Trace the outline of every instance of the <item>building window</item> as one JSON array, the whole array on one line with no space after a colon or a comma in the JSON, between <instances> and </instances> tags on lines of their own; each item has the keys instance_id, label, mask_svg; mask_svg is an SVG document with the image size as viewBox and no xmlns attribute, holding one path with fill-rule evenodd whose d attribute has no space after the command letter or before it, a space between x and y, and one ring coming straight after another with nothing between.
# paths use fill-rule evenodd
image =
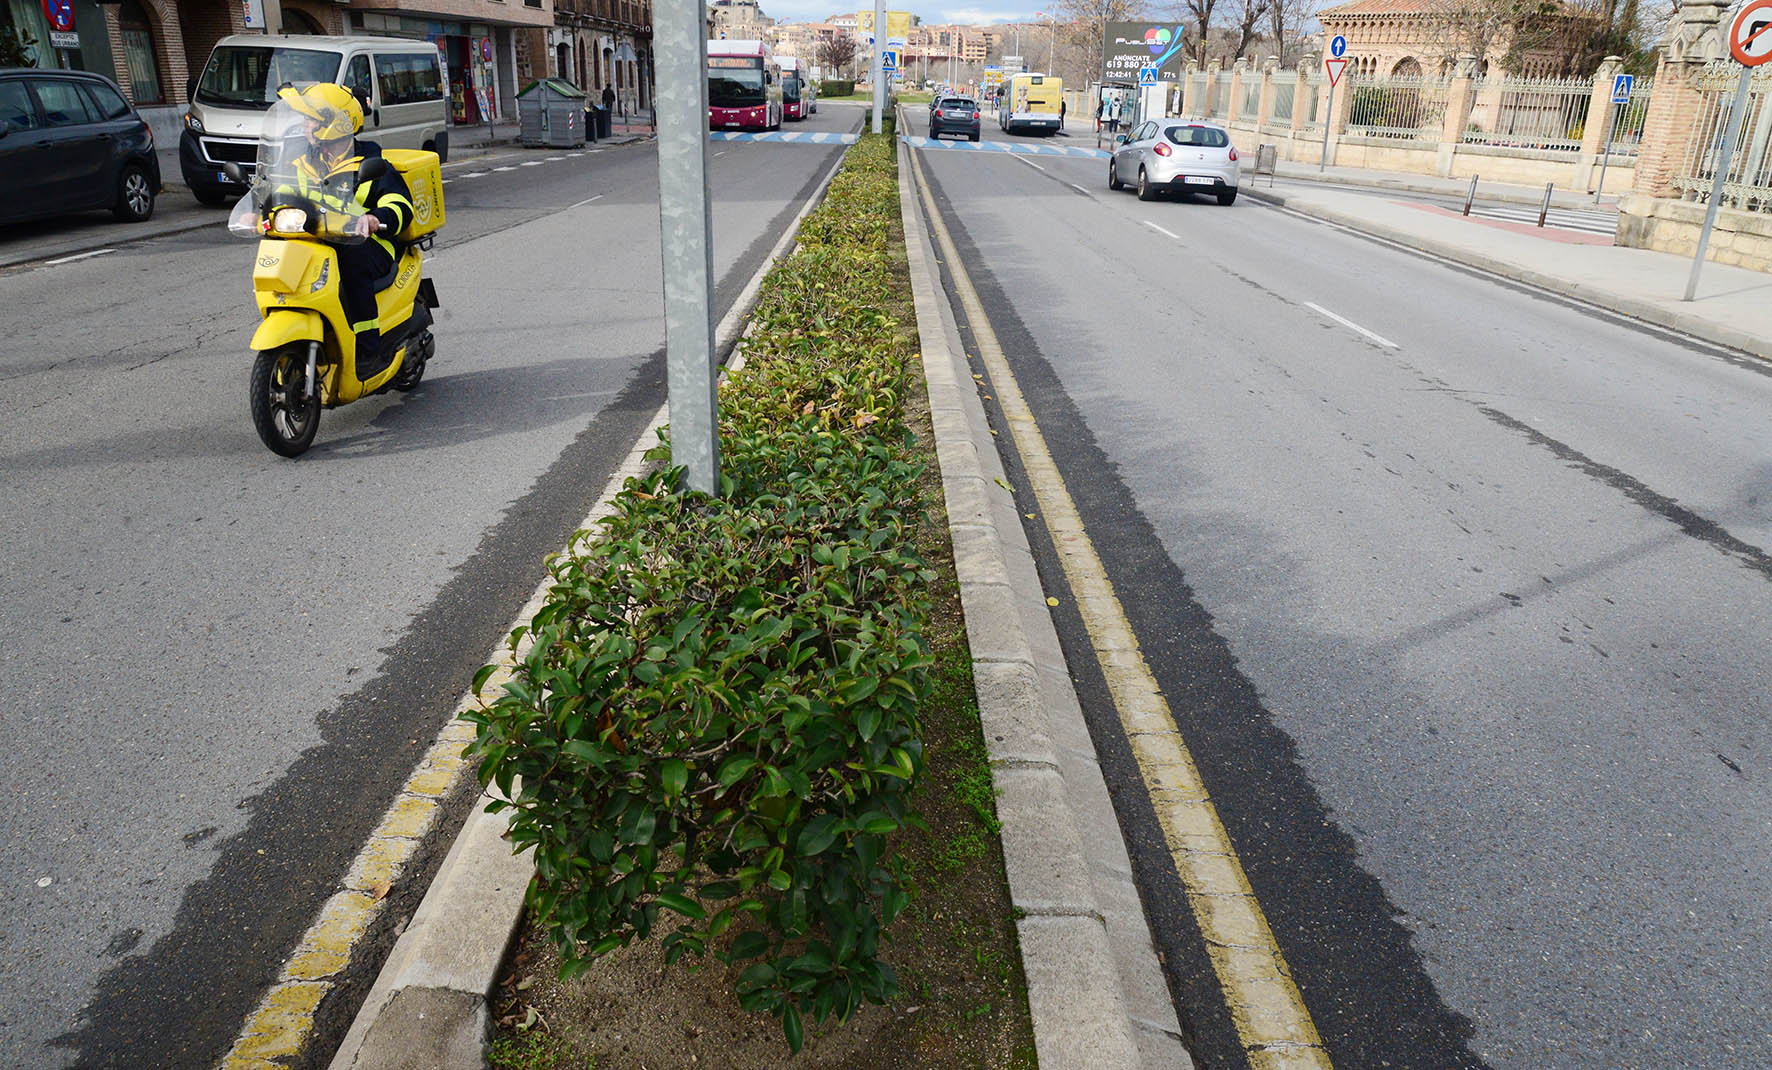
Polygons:
<instances>
[{"instance_id":1,"label":"building window","mask_svg":"<svg viewBox=\"0 0 1772 1070\"><path fill-rule=\"evenodd\" d=\"M118 12L125 64L133 100L137 106L164 105L166 100L159 75L152 28L146 14L136 0L124 0Z\"/></svg>"}]
</instances>

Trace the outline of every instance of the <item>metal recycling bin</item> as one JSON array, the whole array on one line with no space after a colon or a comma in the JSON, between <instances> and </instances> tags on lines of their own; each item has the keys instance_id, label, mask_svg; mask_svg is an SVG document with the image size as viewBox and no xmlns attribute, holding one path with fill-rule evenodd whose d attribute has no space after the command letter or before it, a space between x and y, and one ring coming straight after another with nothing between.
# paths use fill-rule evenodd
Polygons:
<instances>
[{"instance_id":1,"label":"metal recycling bin","mask_svg":"<svg viewBox=\"0 0 1772 1070\"><path fill-rule=\"evenodd\" d=\"M585 142L585 94L564 79L548 78L533 83L517 96L522 145L529 147L549 147L568 148L582 146Z\"/></svg>"}]
</instances>

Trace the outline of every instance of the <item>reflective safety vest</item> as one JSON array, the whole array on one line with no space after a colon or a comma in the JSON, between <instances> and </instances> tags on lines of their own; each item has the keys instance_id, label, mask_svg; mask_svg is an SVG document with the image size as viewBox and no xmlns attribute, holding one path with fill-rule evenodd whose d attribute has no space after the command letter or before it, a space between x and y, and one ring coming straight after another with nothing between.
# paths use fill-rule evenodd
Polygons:
<instances>
[{"instance_id":1,"label":"reflective safety vest","mask_svg":"<svg viewBox=\"0 0 1772 1070\"><path fill-rule=\"evenodd\" d=\"M295 193L312 201L328 212L353 217L382 209L392 212L396 219L393 225L369 236L392 258L397 259L395 247L390 239L409 223L414 214L410 199L396 192L386 191L371 204L370 199L375 183L357 182L350 202L336 195L332 181L344 175L354 174L364 160L361 155L347 157L332 166L322 175L308 154L296 160L296 182L293 186L286 182L276 187L278 193Z\"/></svg>"}]
</instances>

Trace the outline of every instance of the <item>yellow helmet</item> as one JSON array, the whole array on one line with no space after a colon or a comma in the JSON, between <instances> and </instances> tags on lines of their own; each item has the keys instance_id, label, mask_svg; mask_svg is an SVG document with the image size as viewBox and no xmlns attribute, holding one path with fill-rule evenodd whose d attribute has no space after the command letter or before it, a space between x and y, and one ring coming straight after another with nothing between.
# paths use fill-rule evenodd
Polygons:
<instances>
[{"instance_id":1,"label":"yellow helmet","mask_svg":"<svg viewBox=\"0 0 1772 1070\"><path fill-rule=\"evenodd\" d=\"M317 83L301 89L291 87L279 90L279 97L290 104L297 112L318 122L313 136L318 140L327 141L354 136L363 126L363 113L355 97L345 87L332 83Z\"/></svg>"}]
</instances>

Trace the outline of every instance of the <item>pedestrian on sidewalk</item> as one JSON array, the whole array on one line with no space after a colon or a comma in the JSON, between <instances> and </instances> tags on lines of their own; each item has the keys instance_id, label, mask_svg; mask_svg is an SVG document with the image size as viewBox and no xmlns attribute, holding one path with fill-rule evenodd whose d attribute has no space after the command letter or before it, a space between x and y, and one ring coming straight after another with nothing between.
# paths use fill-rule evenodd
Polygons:
<instances>
[{"instance_id":1,"label":"pedestrian on sidewalk","mask_svg":"<svg viewBox=\"0 0 1772 1070\"><path fill-rule=\"evenodd\" d=\"M1061 96L1061 107L1060 114L1061 130L1064 128L1067 103Z\"/></svg>"},{"instance_id":2,"label":"pedestrian on sidewalk","mask_svg":"<svg viewBox=\"0 0 1772 1070\"><path fill-rule=\"evenodd\" d=\"M601 94L602 104L604 109L612 113L616 102L616 94L611 84L607 82Z\"/></svg>"}]
</instances>

